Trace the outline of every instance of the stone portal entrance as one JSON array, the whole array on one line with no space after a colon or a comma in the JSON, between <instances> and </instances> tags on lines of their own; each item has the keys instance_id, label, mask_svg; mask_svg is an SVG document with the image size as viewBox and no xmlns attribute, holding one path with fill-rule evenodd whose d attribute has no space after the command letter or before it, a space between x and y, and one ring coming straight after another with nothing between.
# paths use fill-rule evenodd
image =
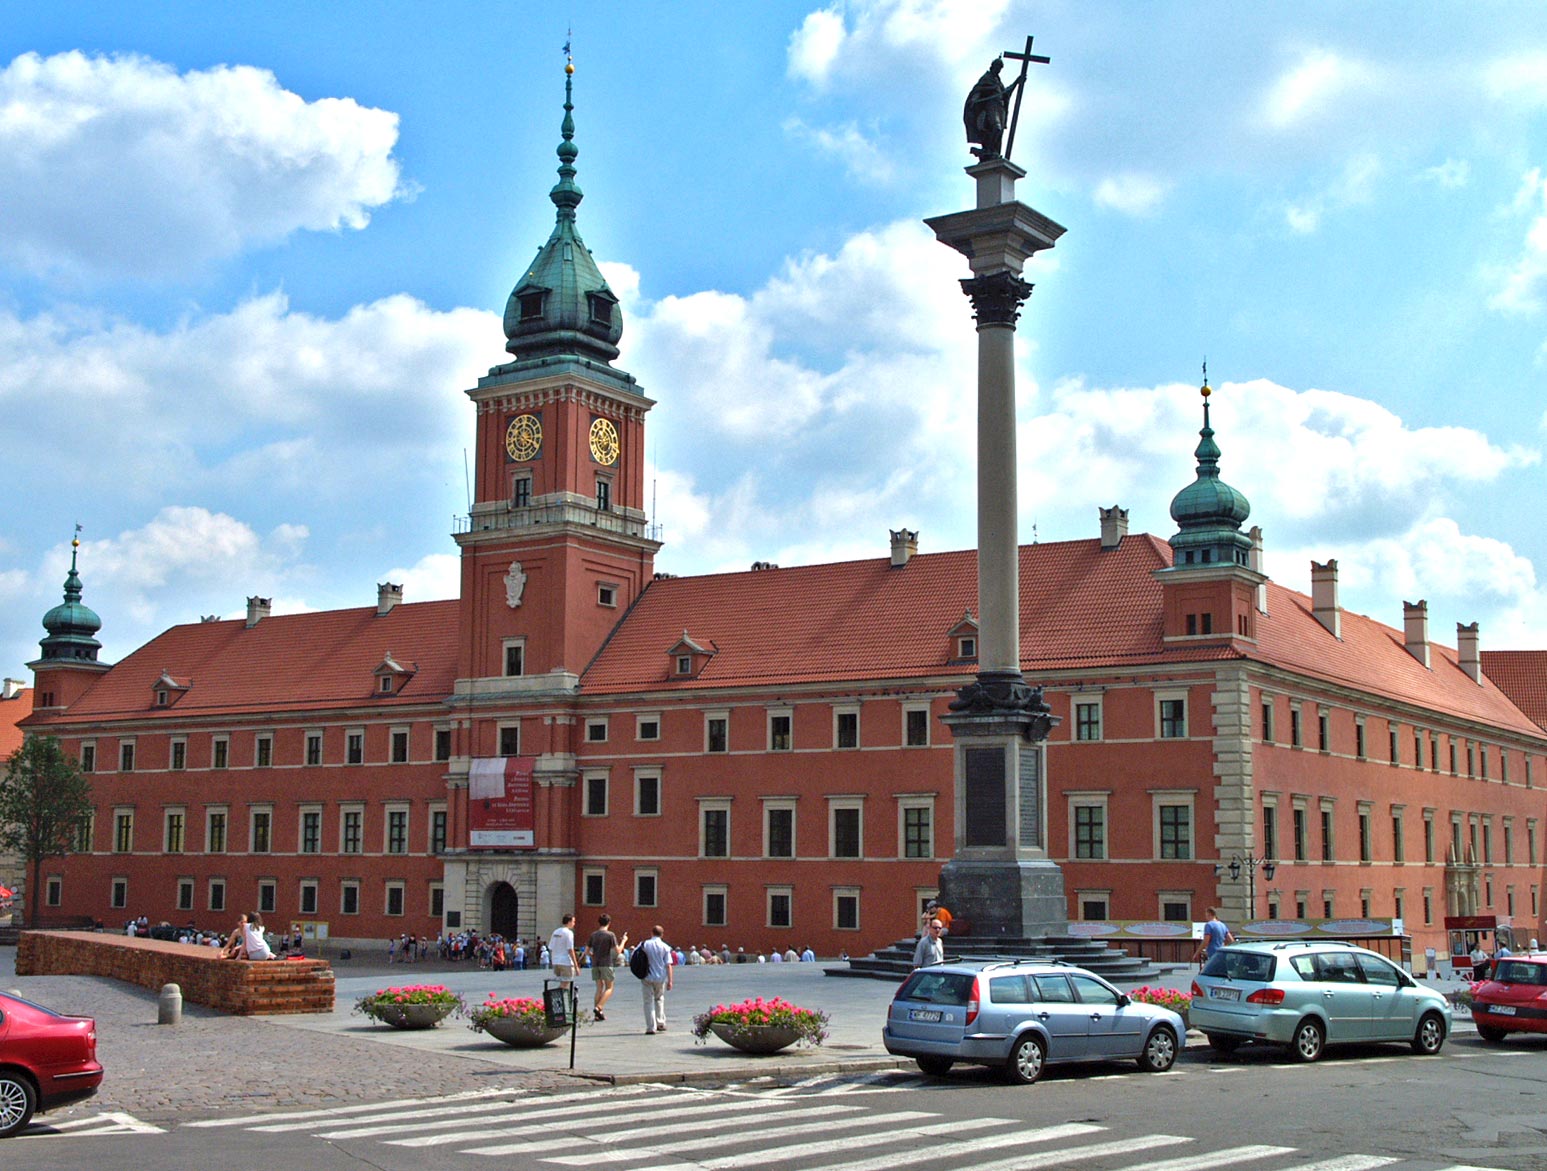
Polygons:
<instances>
[{"instance_id":1,"label":"stone portal entrance","mask_svg":"<svg viewBox=\"0 0 1547 1171\"><path fill-rule=\"evenodd\" d=\"M521 934L518 920L519 900L516 892L510 884L502 881L492 887L490 893L490 909L488 921L488 932L508 938L516 938Z\"/></svg>"}]
</instances>

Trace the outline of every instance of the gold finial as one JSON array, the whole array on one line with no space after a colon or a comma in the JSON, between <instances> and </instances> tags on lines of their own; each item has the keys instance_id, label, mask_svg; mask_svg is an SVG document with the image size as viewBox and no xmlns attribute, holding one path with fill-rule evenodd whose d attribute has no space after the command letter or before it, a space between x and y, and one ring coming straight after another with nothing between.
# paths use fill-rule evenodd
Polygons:
<instances>
[{"instance_id":1,"label":"gold finial","mask_svg":"<svg viewBox=\"0 0 1547 1171\"><path fill-rule=\"evenodd\" d=\"M1205 400L1213 393L1208 383L1207 366L1207 362L1205 358L1202 365L1203 380L1200 390L1201 395Z\"/></svg>"}]
</instances>

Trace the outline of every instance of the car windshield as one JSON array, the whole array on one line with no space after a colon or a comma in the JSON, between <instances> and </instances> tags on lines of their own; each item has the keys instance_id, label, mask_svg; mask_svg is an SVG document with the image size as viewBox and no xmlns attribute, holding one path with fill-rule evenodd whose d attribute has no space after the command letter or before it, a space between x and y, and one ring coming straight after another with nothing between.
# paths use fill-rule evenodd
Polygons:
<instances>
[{"instance_id":1,"label":"car windshield","mask_svg":"<svg viewBox=\"0 0 1547 1171\"><path fill-rule=\"evenodd\" d=\"M1252 952L1241 952L1224 949L1216 952L1207 962L1200 973L1204 976L1232 980L1259 982L1270 982L1273 978L1276 964L1273 956Z\"/></svg>"},{"instance_id":2,"label":"car windshield","mask_svg":"<svg viewBox=\"0 0 1547 1171\"><path fill-rule=\"evenodd\" d=\"M967 1004L972 989L974 977L969 973L933 971L922 969L913 974L898 992L897 999L936 1004L963 1006Z\"/></svg>"},{"instance_id":3,"label":"car windshield","mask_svg":"<svg viewBox=\"0 0 1547 1171\"><path fill-rule=\"evenodd\" d=\"M1547 964L1506 960L1499 963L1493 977L1496 982L1539 986L1547 986Z\"/></svg>"}]
</instances>

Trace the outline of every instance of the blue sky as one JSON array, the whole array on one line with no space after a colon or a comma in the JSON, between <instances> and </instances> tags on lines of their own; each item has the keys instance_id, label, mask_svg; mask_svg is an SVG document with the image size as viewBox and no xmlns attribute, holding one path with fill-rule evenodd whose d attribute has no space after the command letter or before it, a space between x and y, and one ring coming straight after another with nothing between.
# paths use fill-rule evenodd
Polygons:
<instances>
[{"instance_id":1,"label":"blue sky","mask_svg":"<svg viewBox=\"0 0 1547 1171\"><path fill-rule=\"evenodd\" d=\"M498 318L513 282L550 231L567 29L573 28L581 231L624 303L623 358L651 396L649 472L666 541L657 568L678 573L884 555L888 527L919 528L924 552L972 545L974 337L959 260L920 221L970 204L960 101L995 54L1034 36L1052 62L1032 74L1016 145L1021 197L1069 230L1027 273L1037 286L1019 329L1021 538L1094 537L1100 505L1127 506L1134 530L1170 535L1169 498L1191 479L1200 361L1209 359L1224 477L1250 497L1275 580L1308 592L1310 560L1339 559L1344 605L1400 626L1402 600L1428 599L1434 637L1453 646L1455 622L1481 621L1484 648L1547 646L1543 375L1547 338L1547 18L1538 4L1066 3L1013 0L612 4L13 4L0 28L0 435L11 505L0 513L0 673L23 678L64 575L74 523L83 524L82 572L110 662L174 623L241 614L247 594L272 596L278 612L373 604L377 581L403 581L410 601L455 594L454 516L467 508L463 463L474 420L463 390L505 356Z\"/></svg>"}]
</instances>

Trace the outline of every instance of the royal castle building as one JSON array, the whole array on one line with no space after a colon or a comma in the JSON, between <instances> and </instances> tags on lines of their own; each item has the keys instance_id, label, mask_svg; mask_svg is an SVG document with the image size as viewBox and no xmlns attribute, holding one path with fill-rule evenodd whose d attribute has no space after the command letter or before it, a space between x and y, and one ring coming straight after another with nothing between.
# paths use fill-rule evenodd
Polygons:
<instances>
[{"instance_id":1,"label":"royal castle building","mask_svg":"<svg viewBox=\"0 0 1547 1171\"><path fill-rule=\"evenodd\" d=\"M97 809L74 855L48 864L42 901L50 915L224 926L242 909L343 942L471 928L529 937L548 933L563 912L608 912L637 936L658 921L675 943L860 954L912 932L951 852L957 814L947 703L977 670L975 552L919 552L918 534L901 528L868 560L686 577L657 574L644 494L645 431L655 401L617 365L623 315L577 229L576 145L567 81L553 231L511 293L503 321L508 356L466 393L476 417L475 502L453 536L462 554L459 598L417 603L388 583L357 609L278 616L256 596L241 619L177 625L113 665L98 661L100 618L82 601L89 568L72 561L62 603L46 614L27 733L57 736L91 775ZM1400 627L1342 610L1335 561L1312 566L1309 596L1267 579L1246 496L1224 482L1206 395L1193 468L1179 451L1173 534L1129 534L1123 508L1103 508L1090 538L1020 548L1022 668L1061 719L1047 745L1044 839L1063 870L1070 920L1193 921L1217 902L1231 919L1400 918L1415 947L1443 946L1446 913L1494 913L1539 934L1547 733L1515 703L1540 673L1527 663L1506 693L1489 675L1476 626L1458 628L1454 649L1431 638L1424 603L1405 605Z\"/></svg>"}]
</instances>

